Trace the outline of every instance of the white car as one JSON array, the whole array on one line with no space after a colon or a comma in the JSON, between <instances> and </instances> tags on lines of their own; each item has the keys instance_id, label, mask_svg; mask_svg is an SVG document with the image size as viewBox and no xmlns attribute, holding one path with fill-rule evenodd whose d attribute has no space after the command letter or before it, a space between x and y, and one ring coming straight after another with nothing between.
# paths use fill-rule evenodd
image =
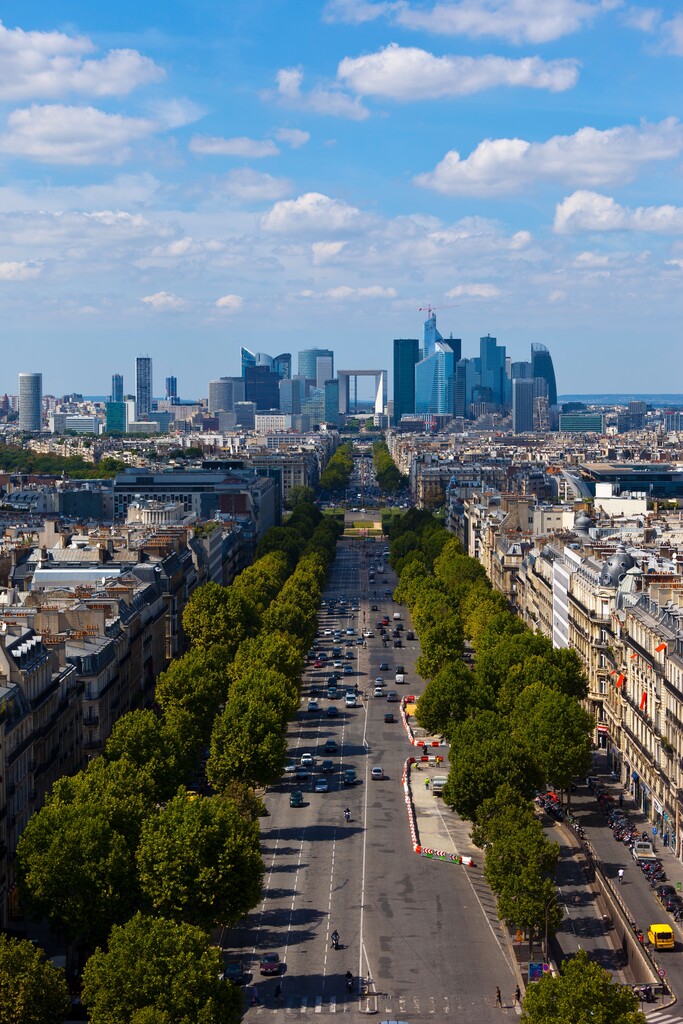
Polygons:
<instances>
[{"instance_id":1,"label":"white car","mask_svg":"<svg viewBox=\"0 0 683 1024\"><path fill-rule=\"evenodd\" d=\"M371 780L383 780L385 776L382 766L374 766L371 770Z\"/></svg>"},{"instance_id":2,"label":"white car","mask_svg":"<svg viewBox=\"0 0 683 1024\"><path fill-rule=\"evenodd\" d=\"M383 697L385 696L383 688L380 686L376 686L374 689L374 697Z\"/></svg>"},{"instance_id":3,"label":"white car","mask_svg":"<svg viewBox=\"0 0 683 1024\"><path fill-rule=\"evenodd\" d=\"M300 760L300 764L307 767L314 766L316 762L314 757L311 753L307 752L301 755Z\"/></svg>"},{"instance_id":4,"label":"white car","mask_svg":"<svg viewBox=\"0 0 683 1024\"><path fill-rule=\"evenodd\" d=\"M364 631L363 636L366 638L374 638L374 632L371 630L366 630L368 631Z\"/></svg>"}]
</instances>

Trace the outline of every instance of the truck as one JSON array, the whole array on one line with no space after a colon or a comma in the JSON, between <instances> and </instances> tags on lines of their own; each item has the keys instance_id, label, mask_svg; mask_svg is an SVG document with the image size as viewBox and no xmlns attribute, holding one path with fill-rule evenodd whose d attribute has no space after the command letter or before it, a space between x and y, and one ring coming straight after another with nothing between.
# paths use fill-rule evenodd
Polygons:
<instances>
[{"instance_id":1,"label":"truck","mask_svg":"<svg viewBox=\"0 0 683 1024\"><path fill-rule=\"evenodd\" d=\"M633 857L636 862L649 861L653 861L657 859L653 846L650 842L642 841L636 841L632 848L632 853Z\"/></svg>"},{"instance_id":2,"label":"truck","mask_svg":"<svg viewBox=\"0 0 683 1024\"><path fill-rule=\"evenodd\" d=\"M432 791L435 796L438 796L442 795L444 786L445 786L448 780L448 776L435 776L432 780Z\"/></svg>"},{"instance_id":3,"label":"truck","mask_svg":"<svg viewBox=\"0 0 683 1024\"><path fill-rule=\"evenodd\" d=\"M395 683L399 685L404 684L405 682L405 675L402 673L397 672L395 675Z\"/></svg>"}]
</instances>

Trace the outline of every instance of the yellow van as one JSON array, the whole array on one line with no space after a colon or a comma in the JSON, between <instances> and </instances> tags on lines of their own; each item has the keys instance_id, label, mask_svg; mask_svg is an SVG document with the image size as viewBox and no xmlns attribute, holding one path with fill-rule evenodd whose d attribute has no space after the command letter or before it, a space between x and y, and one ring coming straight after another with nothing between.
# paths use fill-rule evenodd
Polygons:
<instances>
[{"instance_id":1,"label":"yellow van","mask_svg":"<svg viewBox=\"0 0 683 1024\"><path fill-rule=\"evenodd\" d=\"M655 950L665 949L674 949L674 934L670 925L666 924L650 924L648 928L647 938Z\"/></svg>"}]
</instances>

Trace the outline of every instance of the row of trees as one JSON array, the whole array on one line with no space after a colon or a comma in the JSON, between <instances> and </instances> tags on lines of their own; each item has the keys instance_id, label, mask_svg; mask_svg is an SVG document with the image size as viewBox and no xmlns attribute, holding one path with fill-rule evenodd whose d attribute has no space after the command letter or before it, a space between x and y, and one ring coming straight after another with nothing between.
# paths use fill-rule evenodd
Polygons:
<instances>
[{"instance_id":1,"label":"row of trees","mask_svg":"<svg viewBox=\"0 0 683 1024\"><path fill-rule=\"evenodd\" d=\"M99 478L112 477L125 468L125 463L109 456L105 457L96 465L85 460L80 456L63 457L56 454L39 453L14 445L0 447L0 470L7 472L19 472L39 475L44 474L54 476L65 475L69 477L86 478Z\"/></svg>"},{"instance_id":2,"label":"row of trees","mask_svg":"<svg viewBox=\"0 0 683 1024\"><path fill-rule=\"evenodd\" d=\"M353 469L354 462L353 445L350 441L339 446L329 461L320 478L319 486L322 491L333 493L339 493L344 491L348 485Z\"/></svg>"},{"instance_id":3,"label":"row of trees","mask_svg":"<svg viewBox=\"0 0 683 1024\"><path fill-rule=\"evenodd\" d=\"M332 560L340 527L307 502L297 506L285 527L276 530L283 547L266 534L259 548L257 560L226 589L210 583L195 592L184 611L183 624L192 647L160 676L156 693L159 710L135 710L118 720L102 756L75 777L60 780L24 832L17 851L20 885L27 909L60 929L70 944L80 942L89 950L101 944L85 965L83 991L93 1023L112 1024L129 1020L231 1022L239 1018L240 1000L230 987L220 982L220 951L211 948L207 932L215 925L233 923L259 902L263 875L257 817L264 807L251 788L280 776L284 766L286 722L297 708L304 651L310 646L322 586ZM205 799L184 787L206 746L211 748L206 770L216 795Z\"/></svg>"},{"instance_id":4,"label":"row of trees","mask_svg":"<svg viewBox=\"0 0 683 1024\"><path fill-rule=\"evenodd\" d=\"M551 931L559 922L562 913L553 899L553 877L559 854L559 847L547 840L529 799L547 783L568 791L573 776L589 770L592 720L579 702L587 694L587 682L575 651L554 649L545 637L531 633L507 607L502 596L492 590L481 564L463 554L460 544L428 513L412 511L392 525L391 564L400 575L396 596L408 604L422 645L417 671L429 681L417 706L417 722L430 733L444 736L450 745L450 771L443 797L460 815L474 823L473 840L486 851L485 875L498 900L498 915L512 925L525 929L531 938L548 922ZM473 669L463 659L466 644L475 657Z\"/></svg>"},{"instance_id":5,"label":"row of trees","mask_svg":"<svg viewBox=\"0 0 683 1024\"><path fill-rule=\"evenodd\" d=\"M373 462L375 475L381 489L387 493L392 494L399 490L406 483L406 479L401 474L389 451L387 444L382 439L373 443Z\"/></svg>"}]
</instances>

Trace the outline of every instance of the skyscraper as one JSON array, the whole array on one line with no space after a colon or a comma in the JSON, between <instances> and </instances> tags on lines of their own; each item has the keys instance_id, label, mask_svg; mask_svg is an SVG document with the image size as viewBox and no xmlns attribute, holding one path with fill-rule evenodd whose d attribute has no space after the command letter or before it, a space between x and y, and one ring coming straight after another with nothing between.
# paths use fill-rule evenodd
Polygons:
<instances>
[{"instance_id":1,"label":"skyscraper","mask_svg":"<svg viewBox=\"0 0 683 1024\"><path fill-rule=\"evenodd\" d=\"M279 375L265 365L246 366L245 377L246 402L254 402L258 411L279 408Z\"/></svg>"},{"instance_id":2,"label":"skyscraper","mask_svg":"<svg viewBox=\"0 0 683 1024\"><path fill-rule=\"evenodd\" d=\"M165 379L166 399L173 404L177 404L178 393L177 390L177 378L174 376L170 376Z\"/></svg>"},{"instance_id":3,"label":"skyscraper","mask_svg":"<svg viewBox=\"0 0 683 1024\"><path fill-rule=\"evenodd\" d=\"M122 374L117 373L112 375L111 396L111 402L123 402L123 391L124 379Z\"/></svg>"},{"instance_id":4,"label":"skyscraper","mask_svg":"<svg viewBox=\"0 0 683 1024\"><path fill-rule=\"evenodd\" d=\"M281 353L273 358L273 368L278 374L281 379L291 379L292 375L292 358L291 353Z\"/></svg>"},{"instance_id":5,"label":"skyscraper","mask_svg":"<svg viewBox=\"0 0 683 1024\"><path fill-rule=\"evenodd\" d=\"M334 361L332 356L318 356L316 359L316 389L324 388L325 382L333 379L334 373L333 365Z\"/></svg>"},{"instance_id":6,"label":"skyscraper","mask_svg":"<svg viewBox=\"0 0 683 1024\"><path fill-rule=\"evenodd\" d=\"M447 342L442 339L435 343L434 351L428 356L417 363L415 369L415 410L417 414L454 415L454 381L455 369L454 352Z\"/></svg>"},{"instance_id":7,"label":"skyscraper","mask_svg":"<svg viewBox=\"0 0 683 1024\"><path fill-rule=\"evenodd\" d=\"M246 371L248 367L256 366L256 356L254 353L242 346L240 349L240 353L241 373L242 377L246 377Z\"/></svg>"},{"instance_id":8,"label":"skyscraper","mask_svg":"<svg viewBox=\"0 0 683 1024\"><path fill-rule=\"evenodd\" d=\"M531 351L532 377L542 377L547 383L548 402L549 406L553 406L557 405L557 389L554 368L551 355L549 351L545 345L538 343L531 343Z\"/></svg>"},{"instance_id":9,"label":"skyscraper","mask_svg":"<svg viewBox=\"0 0 683 1024\"><path fill-rule=\"evenodd\" d=\"M535 414L537 399L547 397L547 384L544 378L535 377L533 378L513 378L512 383L512 428L514 434L529 433L536 429Z\"/></svg>"},{"instance_id":10,"label":"skyscraper","mask_svg":"<svg viewBox=\"0 0 683 1024\"><path fill-rule=\"evenodd\" d=\"M332 424L337 428L339 425L339 391L340 383L338 378L324 381L324 418L326 423Z\"/></svg>"},{"instance_id":11,"label":"skyscraper","mask_svg":"<svg viewBox=\"0 0 683 1024\"><path fill-rule=\"evenodd\" d=\"M436 314L432 312L430 316L424 323L423 346L422 357L426 358L434 352L436 342L441 341L442 337L436 326Z\"/></svg>"},{"instance_id":12,"label":"skyscraper","mask_svg":"<svg viewBox=\"0 0 683 1024\"><path fill-rule=\"evenodd\" d=\"M504 346L499 346L496 339L488 335L480 339L480 392L481 400L500 407L505 403L506 387L506 350Z\"/></svg>"},{"instance_id":13,"label":"skyscraper","mask_svg":"<svg viewBox=\"0 0 683 1024\"><path fill-rule=\"evenodd\" d=\"M19 429L34 432L40 432L42 424L42 373L19 373Z\"/></svg>"},{"instance_id":14,"label":"skyscraper","mask_svg":"<svg viewBox=\"0 0 683 1024\"><path fill-rule=\"evenodd\" d=\"M208 411L211 416L219 411L232 412L234 404L234 397L233 384L231 378L227 377L222 377L220 379L209 381L208 388Z\"/></svg>"},{"instance_id":15,"label":"skyscraper","mask_svg":"<svg viewBox=\"0 0 683 1024\"><path fill-rule=\"evenodd\" d=\"M149 357L137 357L136 362L136 392L137 414L138 419L141 419L152 411L152 359Z\"/></svg>"},{"instance_id":16,"label":"skyscraper","mask_svg":"<svg viewBox=\"0 0 683 1024\"><path fill-rule=\"evenodd\" d=\"M393 415L394 423L398 424L403 414L415 414L415 367L419 359L419 339L394 339L393 346Z\"/></svg>"},{"instance_id":17,"label":"skyscraper","mask_svg":"<svg viewBox=\"0 0 683 1024\"><path fill-rule=\"evenodd\" d=\"M317 381L317 361L318 357L327 357L332 359L332 371L327 379L331 379L334 374L334 354L332 350L324 349L309 349L298 352L298 375L313 381Z\"/></svg>"}]
</instances>

